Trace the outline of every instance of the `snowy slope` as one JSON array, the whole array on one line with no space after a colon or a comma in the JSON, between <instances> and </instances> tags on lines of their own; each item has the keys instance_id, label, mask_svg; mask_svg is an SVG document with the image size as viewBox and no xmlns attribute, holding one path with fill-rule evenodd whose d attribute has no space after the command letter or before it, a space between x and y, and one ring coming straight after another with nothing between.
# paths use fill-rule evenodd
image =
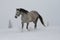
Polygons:
<instances>
[{"instance_id":1,"label":"snowy slope","mask_svg":"<svg viewBox=\"0 0 60 40\"><path fill-rule=\"evenodd\" d=\"M50 27L47 27L43 29L38 29L38 28L36 30L26 31L26 30L23 30L23 32L21 32L21 30L18 30L16 31L14 29L5 29L3 31L2 30L0 30L0 40L60 40L60 27L57 26L55 27L55 26L50 26ZM58 28L57 27L58 27Z\"/></svg>"}]
</instances>

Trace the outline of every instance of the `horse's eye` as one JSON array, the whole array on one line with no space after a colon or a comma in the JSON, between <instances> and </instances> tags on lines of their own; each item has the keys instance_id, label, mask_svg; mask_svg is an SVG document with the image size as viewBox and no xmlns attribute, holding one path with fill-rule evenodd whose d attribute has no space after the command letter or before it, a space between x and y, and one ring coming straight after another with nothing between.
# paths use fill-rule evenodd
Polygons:
<instances>
[{"instance_id":1,"label":"horse's eye","mask_svg":"<svg viewBox=\"0 0 60 40\"><path fill-rule=\"evenodd\" d=\"M18 11L17 13L19 13Z\"/></svg>"}]
</instances>

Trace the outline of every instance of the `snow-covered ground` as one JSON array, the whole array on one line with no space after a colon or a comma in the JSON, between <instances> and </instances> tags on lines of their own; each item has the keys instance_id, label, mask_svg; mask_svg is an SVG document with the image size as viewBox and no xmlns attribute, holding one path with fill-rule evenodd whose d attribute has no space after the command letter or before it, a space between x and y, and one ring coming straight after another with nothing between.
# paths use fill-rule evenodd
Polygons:
<instances>
[{"instance_id":1,"label":"snow-covered ground","mask_svg":"<svg viewBox=\"0 0 60 40\"><path fill-rule=\"evenodd\" d=\"M26 29L22 31L21 32L21 28L20 30L16 30L12 28L10 29L0 29L0 40L60 40L60 27L58 26L48 26L50 27L47 27L43 28L45 27L41 28L37 28L35 31L34 29L30 31L26 31Z\"/></svg>"},{"instance_id":2,"label":"snow-covered ground","mask_svg":"<svg viewBox=\"0 0 60 40\"><path fill-rule=\"evenodd\" d=\"M59 17L60 17L60 0L0 0L0 40L60 40L60 18ZM18 19L13 18L15 17L15 14L16 14L16 8L23 8L26 9L26 10L31 11L31 10L35 10L39 12L39 14L41 14L44 20L44 23L47 25L48 24L48 26L47 27L43 27L42 25L39 25L42 24L39 22L36 30L33 29L33 25L31 24L30 27L29 27L31 31L28 31L24 28L24 30L22 31L20 23L21 23L20 17ZM11 20L11 23L9 23L9 20ZM8 24L10 24L10 26ZM10 26L11 26L11 27ZM32 27L32 28L31 28Z\"/></svg>"}]
</instances>

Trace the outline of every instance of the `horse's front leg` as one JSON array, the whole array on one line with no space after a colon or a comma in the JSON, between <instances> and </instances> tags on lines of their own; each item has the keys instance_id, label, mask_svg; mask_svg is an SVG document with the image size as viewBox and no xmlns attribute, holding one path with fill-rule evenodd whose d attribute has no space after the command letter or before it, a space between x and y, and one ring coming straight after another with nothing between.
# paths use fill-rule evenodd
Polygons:
<instances>
[{"instance_id":1,"label":"horse's front leg","mask_svg":"<svg viewBox=\"0 0 60 40\"><path fill-rule=\"evenodd\" d=\"M28 27L29 23L28 22L26 28L28 31Z\"/></svg>"},{"instance_id":2,"label":"horse's front leg","mask_svg":"<svg viewBox=\"0 0 60 40\"><path fill-rule=\"evenodd\" d=\"M22 30L24 26L24 25L23 21L22 24Z\"/></svg>"}]
</instances>

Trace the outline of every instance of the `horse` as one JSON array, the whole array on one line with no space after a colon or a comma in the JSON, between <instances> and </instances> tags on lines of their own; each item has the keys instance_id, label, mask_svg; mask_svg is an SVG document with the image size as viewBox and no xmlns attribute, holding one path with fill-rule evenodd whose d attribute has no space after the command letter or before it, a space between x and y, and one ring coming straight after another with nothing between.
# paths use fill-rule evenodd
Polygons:
<instances>
[{"instance_id":1,"label":"horse","mask_svg":"<svg viewBox=\"0 0 60 40\"><path fill-rule=\"evenodd\" d=\"M22 25L22 30L24 26L24 22L25 23L27 24L26 28L28 31L28 28L29 22L33 22L35 25L34 24L34 29L36 29L37 25L38 18L39 18L43 26L45 26L45 24L44 24L42 16L36 11L33 10L29 12L29 11L22 8L17 8L16 11L15 18L19 17L21 14L21 19L22 23L21 21Z\"/></svg>"}]
</instances>

